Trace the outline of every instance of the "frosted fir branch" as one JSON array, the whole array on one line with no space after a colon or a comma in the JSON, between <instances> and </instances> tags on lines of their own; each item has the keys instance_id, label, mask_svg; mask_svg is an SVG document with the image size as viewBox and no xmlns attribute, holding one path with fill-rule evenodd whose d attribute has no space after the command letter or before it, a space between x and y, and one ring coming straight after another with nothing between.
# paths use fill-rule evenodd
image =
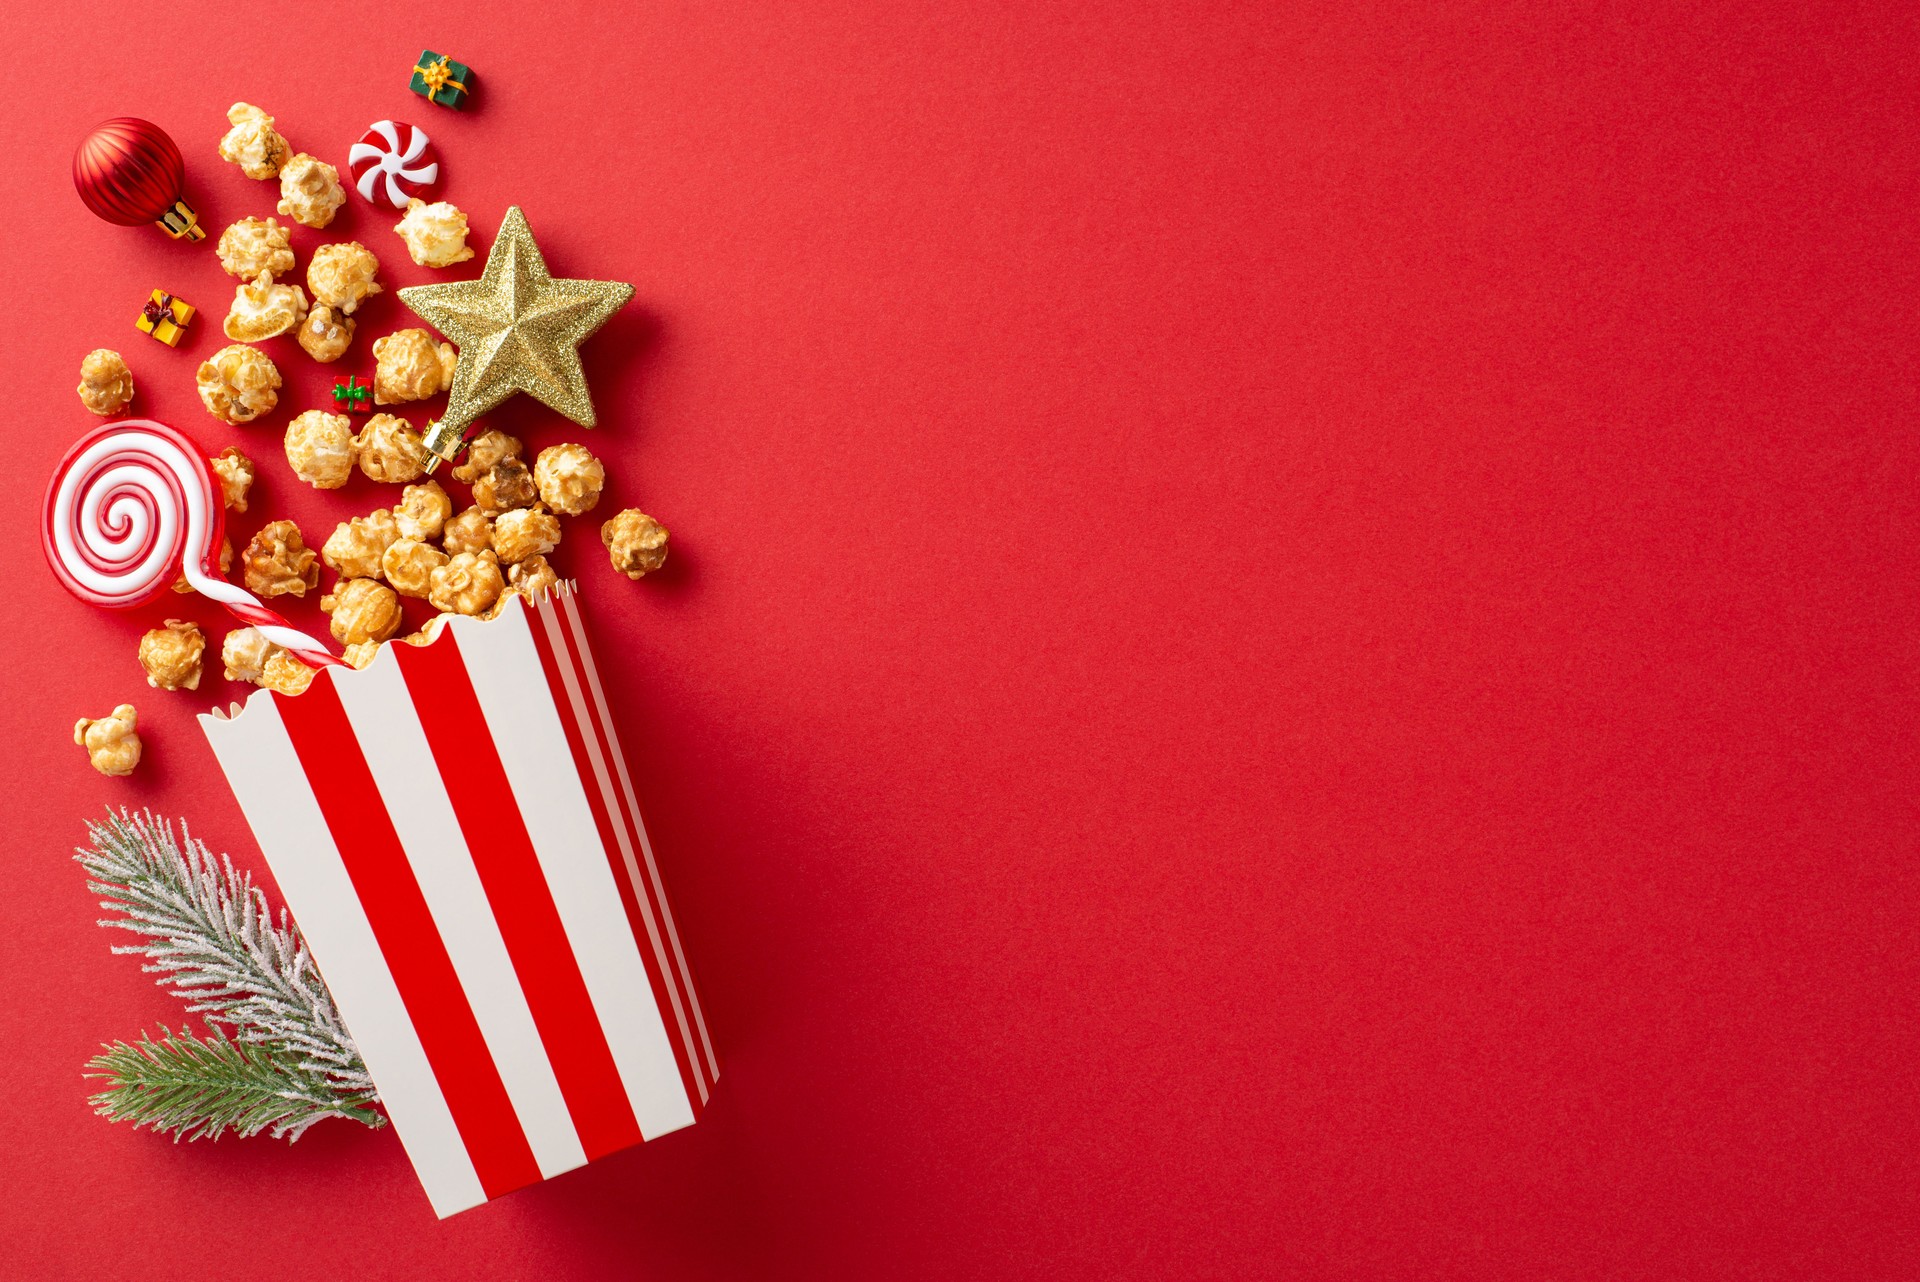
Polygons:
<instances>
[{"instance_id":1,"label":"frosted fir branch","mask_svg":"<svg viewBox=\"0 0 1920 1282\"><path fill-rule=\"evenodd\" d=\"M230 1130L245 1138L264 1132L294 1142L315 1122L336 1117L380 1128L386 1121L370 1104L343 1096L322 1073L316 1072L295 1054L231 1039L211 1023L205 1039L162 1027L158 1042L143 1032L138 1044L110 1043L89 1063L87 1077L106 1080L107 1088L89 1097L98 1115L171 1134L176 1141L218 1137Z\"/></svg>"},{"instance_id":2,"label":"frosted fir branch","mask_svg":"<svg viewBox=\"0 0 1920 1282\"><path fill-rule=\"evenodd\" d=\"M141 943L116 946L113 952L147 957L146 970L210 1024L228 1025L236 1042L290 1056L302 1069L325 1079L349 1107L375 1104L378 1098L368 1072L298 931L283 908L276 922L263 892L224 855L218 860L182 826L177 840L171 824L124 810L88 825L91 846L78 848L76 858L89 875L88 888L112 915L99 923L143 936Z\"/></svg>"}]
</instances>

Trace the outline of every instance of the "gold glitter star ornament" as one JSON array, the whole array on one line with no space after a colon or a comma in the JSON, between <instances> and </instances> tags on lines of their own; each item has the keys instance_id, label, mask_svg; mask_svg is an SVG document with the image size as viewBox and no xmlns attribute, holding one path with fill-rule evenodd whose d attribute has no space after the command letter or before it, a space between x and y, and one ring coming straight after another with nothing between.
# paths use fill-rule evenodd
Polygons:
<instances>
[{"instance_id":1,"label":"gold glitter star ornament","mask_svg":"<svg viewBox=\"0 0 1920 1282\"><path fill-rule=\"evenodd\" d=\"M591 428L597 421L576 348L633 297L631 283L552 278L519 206L509 208L491 248L483 274L478 280L410 287L399 291L400 300L457 346L459 351L445 415L430 428L425 443L433 454L427 470L458 455L473 421L518 392L525 392L575 422Z\"/></svg>"}]
</instances>

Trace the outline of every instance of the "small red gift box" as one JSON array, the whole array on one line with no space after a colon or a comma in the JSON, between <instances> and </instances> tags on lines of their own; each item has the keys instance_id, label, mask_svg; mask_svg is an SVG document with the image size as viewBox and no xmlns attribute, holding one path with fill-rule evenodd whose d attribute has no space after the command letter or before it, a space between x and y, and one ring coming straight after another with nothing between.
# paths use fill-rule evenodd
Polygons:
<instances>
[{"instance_id":1,"label":"small red gift box","mask_svg":"<svg viewBox=\"0 0 1920 1282\"><path fill-rule=\"evenodd\" d=\"M515 596L495 620L454 619L427 646L387 645L367 669L325 668L300 696L257 691L234 716L204 715L202 724L436 1212L443 1217L695 1121L717 1077L717 1065L571 587L529 604Z\"/></svg>"}]
</instances>

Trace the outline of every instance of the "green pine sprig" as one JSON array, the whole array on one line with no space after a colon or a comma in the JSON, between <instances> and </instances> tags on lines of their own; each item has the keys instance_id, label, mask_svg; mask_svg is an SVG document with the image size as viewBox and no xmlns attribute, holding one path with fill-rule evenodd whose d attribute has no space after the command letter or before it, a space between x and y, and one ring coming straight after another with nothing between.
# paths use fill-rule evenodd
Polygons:
<instances>
[{"instance_id":1,"label":"green pine sprig","mask_svg":"<svg viewBox=\"0 0 1920 1282\"><path fill-rule=\"evenodd\" d=\"M378 1126L386 1123L372 1106L344 1096L295 1054L233 1040L213 1024L204 1038L183 1029L176 1034L163 1026L157 1042L143 1032L138 1043L110 1043L89 1064L88 1078L106 1079L109 1085L89 1098L100 1116L174 1134L175 1139L217 1138L230 1129L245 1138L267 1131L275 1138L297 1139L310 1125L332 1116Z\"/></svg>"},{"instance_id":2,"label":"green pine sprig","mask_svg":"<svg viewBox=\"0 0 1920 1282\"><path fill-rule=\"evenodd\" d=\"M385 1125L372 1080L299 933L283 908L276 921L263 892L223 856L217 861L204 844L145 813L135 816L123 810L89 826L90 844L75 855L89 875L88 888L112 915L99 923L143 936L141 943L116 946L112 951L145 956L145 969L207 1022L208 1038L162 1031L162 1040L110 1044L88 1067L110 1084L92 1099L101 1115L173 1132L178 1139L218 1135L229 1129L295 1139L313 1122L338 1116L376 1127Z\"/></svg>"}]
</instances>

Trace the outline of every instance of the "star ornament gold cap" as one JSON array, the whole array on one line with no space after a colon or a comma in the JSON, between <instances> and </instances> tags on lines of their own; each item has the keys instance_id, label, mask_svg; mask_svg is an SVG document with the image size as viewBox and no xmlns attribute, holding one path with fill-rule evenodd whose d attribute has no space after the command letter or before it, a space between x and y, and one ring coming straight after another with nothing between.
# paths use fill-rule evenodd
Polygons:
<instances>
[{"instance_id":1,"label":"star ornament gold cap","mask_svg":"<svg viewBox=\"0 0 1920 1282\"><path fill-rule=\"evenodd\" d=\"M519 206L509 208L490 250L482 276L476 280L410 287L399 291L399 299L459 348L445 415L430 428L425 443L432 453L427 471L458 454L472 422L519 391L527 393L581 426L593 427L597 420L576 348L634 296L631 283L552 278Z\"/></svg>"}]
</instances>

